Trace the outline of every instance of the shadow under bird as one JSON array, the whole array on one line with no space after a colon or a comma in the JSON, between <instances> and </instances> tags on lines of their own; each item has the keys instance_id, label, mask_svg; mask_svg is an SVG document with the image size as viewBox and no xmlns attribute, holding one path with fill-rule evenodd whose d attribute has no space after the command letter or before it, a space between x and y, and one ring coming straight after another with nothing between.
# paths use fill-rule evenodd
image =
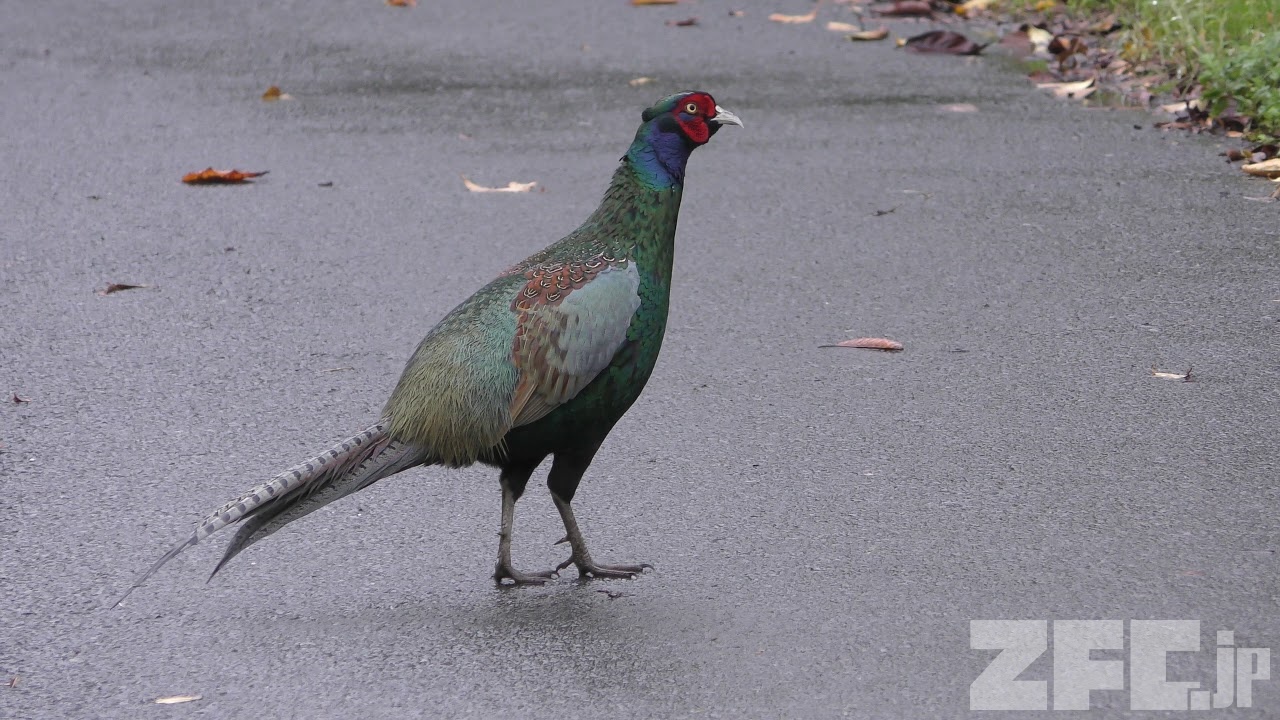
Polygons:
<instances>
[{"instance_id":1,"label":"shadow under bird","mask_svg":"<svg viewBox=\"0 0 1280 720\"><path fill-rule=\"evenodd\" d=\"M501 526L495 581L514 584L543 583L571 564L586 578L632 577L647 564L602 564L593 560L570 506L580 480L608 433L639 396L656 363L667 319L676 229L687 160L694 149L706 143L724 125L743 123L704 92L686 92L666 97L648 109L598 208L573 233L507 270L446 315L419 344L377 422L360 433L287 470L213 512L131 586L125 597L176 555L226 526L241 523L213 574L244 549L292 521L389 476L419 465L462 467L479 462L499 468L502 497ZM564 525L572 555L553 571L523 572L511 566L511 544L515 504L538 465L549 455L554 458L546 481Z\"/></svg>"}]
</instances>

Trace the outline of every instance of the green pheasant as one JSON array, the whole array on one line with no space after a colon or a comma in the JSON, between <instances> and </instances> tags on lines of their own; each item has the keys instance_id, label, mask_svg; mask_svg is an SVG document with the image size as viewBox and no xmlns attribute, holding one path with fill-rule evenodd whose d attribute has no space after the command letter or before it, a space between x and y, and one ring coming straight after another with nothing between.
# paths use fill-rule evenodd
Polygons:
<instances>
[{"instance_id":1,"label":"green pheasant","mask_svg":"<svg viewBox=\"0 0 1280 720\"><path fill-rule=\"evenodd\" d=\"M386 477L418 465L468 466L478 461L499 468L502 497L501 533L494 579L500 583L542 583L573 563L583 577L630 577L648 567L644 564L605 565L593 560L570 506L580 480L610 430L639 396L656 364L667 318L675 235L686 165L691 152L727 124L743 124L705 92L684 92L665 98L643 112L641 124L600 205L583 224L566 237L506 271L446 315L418 345L377 423L323 453L287 470L212 513L129 588L131 592L170 559L227 525L241 523L213 574L241 551L296 519ZM520 572L510 563L514 508L536 467L550 454L553 459L547 482L571 546L571 557L552 571Z\"/></svg>"}]
</instances>

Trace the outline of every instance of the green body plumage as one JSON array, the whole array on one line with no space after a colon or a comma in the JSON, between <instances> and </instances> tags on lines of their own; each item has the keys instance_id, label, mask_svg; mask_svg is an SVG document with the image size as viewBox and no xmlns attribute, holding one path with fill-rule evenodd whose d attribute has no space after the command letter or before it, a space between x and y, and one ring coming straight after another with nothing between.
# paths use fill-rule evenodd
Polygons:
<instances>
[{"instance_id":1,"label":"green body plumage","mask_svg":"<svg viewBox=\"0 0 1280 720\"><path fill-rule=\"evenodd\" d=\"M448 314L419 345L383 412L392 438L428 448L444 464L463 465L478 461L500 463L505 457L544 457L568 444L599 442L639 395L656 363L667 318L676 226L682 191L679 185L656 190L643 182L629 157L621 163L600 206L576 231L507 271ZM530 281L528 274L536 270L597 262L617 269L633 263L638 274L639 307L626 328L626 342L605 368L579 393L533 423L514 427L511 406L520 373L511 361L517 318L512 306ZM595 303L624 303L628 299L616 293L592 297Z\"/></svg>"}]
</instances>

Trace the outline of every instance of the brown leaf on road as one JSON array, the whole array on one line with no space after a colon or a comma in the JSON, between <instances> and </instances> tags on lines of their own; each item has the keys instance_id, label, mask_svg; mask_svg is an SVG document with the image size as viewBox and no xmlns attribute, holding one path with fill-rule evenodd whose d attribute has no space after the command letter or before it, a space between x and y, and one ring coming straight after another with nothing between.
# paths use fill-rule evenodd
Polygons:
<instances>
[{"instance_id":1,"label":"brown leaf on road","mask_svg":"<svg viewBox=\"0 0 1280 720\"><path fill-rule=\"evenodd\" d=\"M202 695L197 694L193 695L185 695L169 696L157 698L153 701L156 704L175 704L191 702L202 699Z\"/></svg>"},{"instance_id":2,"label":"brown leaf on road","mask_svg":"<svg viewBox=\"0 0 1280 720\"><path fill-rule=\"evenodd\" d=\"M188 184L235 184L250 183L251 179L265 175L270 171L252 172L247 172L236 170L219 170L209 167L202 171L189 173L183 176L182 182Z\"/></svg>"},{"instance_id":3,"label":"brown leaf on road","mask_svg":"<svg viewBox=\"0 0 1280 720\"><path fill-rule=\"evenodd\" d=\"M904 44L906 49L913 52L961 55L978 55L985 46L974 42L962 34L952 31L936 30L920 34L907 39Z\"/></svg>"},{"instance_id":4,"label":"brown leaf on road","mask_svg":"<svg viewBox=\"0 0 1280 720\"><path fill-rule=\"evenodd\" d=\"M885 39L889 33L887 28L882 27L872 30L863 30L851 33L847 36L850 41L873 41Z\"/></svg>"},{"instance_id":5,"label":"brown leaf on road","mask_svg":"<svg viewBox=\"0 0 1280 720\"><path fill-rule=\"evenodd\" d=\"M386 5L394 7L416 7L416 0L386 0Z\"/></svg>"},{"instance_id":6,"label":"brown leaf on road","mask_svg":"<svg viewBox=\"0 0 1280 720\"><path fill-rule=\"evenodd\" d=\"M13 393L11 399L12 403L17 404L26 404L31 402L30 398L20 396L16 393Z\"/></svg>"},{"instance_id":7,"label":"brown leaf on road","mask_svg":"<svg viewBox=\"0 0 1280 720\"><path fill-rule=\"evenodd\" d=\"M294 98L290 95L282 92L278 86L272 85L263 93L262 98L265 101L270 101L291 100Z\"/></svg>"},{"instance_id":8,"label":"brown leaf on road","mask_svg":"<svg viewBox=\"0 0 1280 720\"><path fill-rule=\"evenodd\" d=\"M668 20L664 23L670 27L689 27L698 25L698 17L690 17L682 20Z\"/></svg>"},{"instance_id":9,"label":"brown leaf on road","mask_svg":"<svg viewBox=\"0 0 1280 720\"><path fill-rule=\"evenodd\" d=\"M476 193L514 193L529 192L537 185L537 181L524 183L512 181L503 187L490 187L477 184L468 179L464 174L461 177L467 190Z\"/></svg>"},{"instance_id":10,"label":"brown leaf on road","mask_svg":"<svg viewBox=\"0 0 1280 720\"><path fill-rule=\"evenodd\" d=\"M928 0L895 0L894 2L875 6L871 8L872 12L883 17L933 17L933 8Z\"/></svg>"},{"instance_id":11,"label":"brown leaf on road","mask_svg":"<svg viewBox=\"0 0 1280 720\"><path fill-rule=\"evenodd\" d=\"M97 291L97 294L103 296L126 290L148 288L151 286L145 285L141 285L117 283L110 283L102 290Z\"/></svg>"},{"instance_id":12,"label":"brown leaf on road","mask_svg":"<svg viewBox=\"0 0 1280 720\"><path fill-rule=\"evenodd\" d=\"M677 4L681 0L631 0L631 4L634 6L663 5Z\"/></svg>"},{"instance_id":13,"label":"brown leaf on road","mask_svg":"<svg viewBox=\"0 0 1280 720\"><path fill-rule=\"evenodd\" d=\"M882 338L862 337L843 341L830 345L823 345L819 347L833 347L866 349L870 349L894 352L903 350L904 346L900 343L893 340Z\"/></svg>"}]
</instances>

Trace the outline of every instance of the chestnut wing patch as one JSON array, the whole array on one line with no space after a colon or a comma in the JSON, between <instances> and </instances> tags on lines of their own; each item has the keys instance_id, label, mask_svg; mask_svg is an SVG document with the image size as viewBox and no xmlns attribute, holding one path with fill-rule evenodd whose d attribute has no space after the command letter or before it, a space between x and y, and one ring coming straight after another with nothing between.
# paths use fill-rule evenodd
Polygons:
<instances>
[{"instance_id":1,"label":"chestnut wing patch","mask_svg":"<svg viewBox=\"0 0 1280 720\"><path fill-rule=\"evenodd\" d=\"M514 427L532 423L573 398L605 369L625 342L630 323L640 306L638 271L633 263L600 261L542 266L526 272L529 281L511 306L519 314L511 358L520 374L510 408Z\"/></svg>"}]
</instances>

